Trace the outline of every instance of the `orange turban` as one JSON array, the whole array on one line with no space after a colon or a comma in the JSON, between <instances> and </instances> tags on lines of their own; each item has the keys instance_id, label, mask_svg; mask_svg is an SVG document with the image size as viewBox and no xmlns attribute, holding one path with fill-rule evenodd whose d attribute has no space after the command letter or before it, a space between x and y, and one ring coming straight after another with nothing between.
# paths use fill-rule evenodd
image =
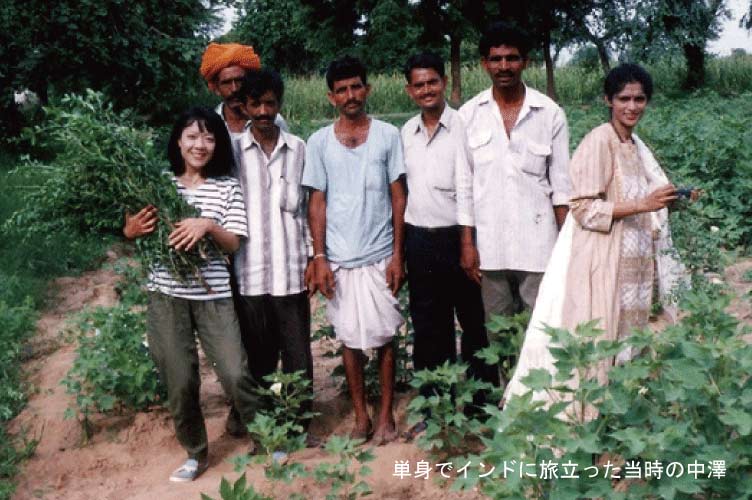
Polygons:
<instances>
[{"instance_id":1,"label":"orange turban","mask_svg":"<svg viewBox=\"0 0 752 500\"><path fill-rule=\"evenodd\" d=\"M203 54L200 68L200 72L207 82L211 81L221 70L230 66L239 66L247 70L254 69L259 69L261 65L260 59L254 51L252 46L243 45L235 43L221 44L212 42L208 46Z\"/></svg>"}]
</instances>

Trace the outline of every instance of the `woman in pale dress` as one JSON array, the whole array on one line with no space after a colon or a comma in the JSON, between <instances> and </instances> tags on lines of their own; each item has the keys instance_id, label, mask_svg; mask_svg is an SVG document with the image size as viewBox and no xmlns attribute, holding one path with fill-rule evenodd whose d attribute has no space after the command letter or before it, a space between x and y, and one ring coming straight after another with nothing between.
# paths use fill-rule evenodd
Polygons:
<instances>
[{"instance_id":1,"label":"woman in pale dress","mask_svg":"<svg viewBox=\"0 0 752 500\"><path fill-rule=\"evenodd\" d=\"M561 232L543 280L514 375L505 392L505 400L529 391L520 381L533 369L543 368L555 375L554 360L549 351L550 338L543 330L544 325L563 328L573 332L578 324L599 318L598 328L604 330L599 340L624 339L633 329L647 326L656 269L661 297L671 311L670 292L677 282L684 280L684 268L667 249L671 248L666 207L677 198L675 187L670 183L647 148L633 132L652 96L653 86L651 77L642 67L632 64L624 64L611 70L604 83L605 102L610 109L610 120L587 133L570 161L570 174L573 186L569 215ZM601 385L607 383L609 369L615 364L627 361L636 353L627 350L600 362L594 373ZM534 393L534 399L550 402L561 397L558 393L542 391Z\"/></svg>"}]
</instances>

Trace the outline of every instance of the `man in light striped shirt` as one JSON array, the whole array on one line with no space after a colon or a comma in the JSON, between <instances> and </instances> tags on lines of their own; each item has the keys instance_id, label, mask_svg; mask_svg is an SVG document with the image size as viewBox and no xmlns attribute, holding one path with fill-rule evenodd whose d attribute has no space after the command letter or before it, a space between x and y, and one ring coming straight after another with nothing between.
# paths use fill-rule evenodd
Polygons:
<instances>
[{"instance_id":1,"label":"man in light striped shirt","mask_svg":"<svg viewBox=\"0 0 752 500\"><path fill-rule=\"evenodd\" d=\"M234 257L234 269L239 295L236 300L242 335L252 374L259 381L276 370L281 355L283 372L303 371L312 382L312 359L310 345L310 305L303 276L308 264L309 246L304 193L301 184L305 155L305 142L274 124L282 101L284 89L281 77L274 71L265 69L247 71L237 95L253 123L235 144L237 175L241 185L246 209L249 234ZM304 413L310 411L309 406L300 410Z\"/></svg>"}]
</instances>

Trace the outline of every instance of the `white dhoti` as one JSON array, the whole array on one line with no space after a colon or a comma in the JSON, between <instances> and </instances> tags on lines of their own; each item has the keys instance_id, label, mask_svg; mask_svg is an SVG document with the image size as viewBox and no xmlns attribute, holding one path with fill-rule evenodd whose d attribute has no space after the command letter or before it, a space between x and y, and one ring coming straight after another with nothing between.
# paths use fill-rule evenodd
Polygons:
<instances>
[{"instance_id":1,"label":"white dhoti","mask_svg":"<svg viewBox=\"0 0 752 500\"><path fill-rule=\"evenodd\" d=\"M334 328L336 336L347 347L353 349L367 349L380 347L390 342L395 335L398 328L405 322L400 312L399 301L392 294L387 285L385 272L389 257L375 263L355 268L342 268L333 263L332 268L335 280L334 297L328 301L327 318Z\"/></svg>"}]
</instances>

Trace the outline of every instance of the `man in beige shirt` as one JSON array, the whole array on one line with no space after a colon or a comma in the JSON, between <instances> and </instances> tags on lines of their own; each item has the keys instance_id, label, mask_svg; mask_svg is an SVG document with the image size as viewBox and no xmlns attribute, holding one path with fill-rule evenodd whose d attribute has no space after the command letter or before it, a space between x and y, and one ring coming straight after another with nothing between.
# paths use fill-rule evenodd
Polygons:
<instances>
[{"instance_id":1,"label":"man in beige shirt","mask_svg":"<svg viewBox=\"0 0 752 500\"><path fill-rule=\"evenodd\" d=\"M404 72L407 82L406 91L422 111L406 123L401 131L408 187L405 246L407 269L409 277L410 309L414 330L413 362L416 370L436 368L447 361L456 362L455 312L462 328L461 347L462 361L468 364L467 376L498 385L498 369L475 357L477 351L488 346L480 288L480 274L473 232L473 171L464 125L458 113L445 103L446 78L443 59L434 53L419 53L408 59ZM419 422L404 436L409 440L426 428L425 422ZM473 411L485 403L485 394L478 394L468 411ZM429 398L434 389L425 386L420 393Z\"/></svg>"},{"instance_id":2,"label":"man in beige shirt","mask_svg":"<svg viewBox=\"0 0 752 500\"><path fill-rule=\"evenodd\" d=\"M566 213L571 185L568 173L569 152L567 123L563 110L549 98L524 84L521 77L528 61L527 56L532 44L526 34L518 29L503 23L494 23L483 35L479 44L482 64L492 81L492 86L463 105L459 112L465 121L474 167L473 191L477 239L482 277L482 292L486 314L513 314L523 308L533 308L541 279Z\"/></svg>"}]
</instances>

